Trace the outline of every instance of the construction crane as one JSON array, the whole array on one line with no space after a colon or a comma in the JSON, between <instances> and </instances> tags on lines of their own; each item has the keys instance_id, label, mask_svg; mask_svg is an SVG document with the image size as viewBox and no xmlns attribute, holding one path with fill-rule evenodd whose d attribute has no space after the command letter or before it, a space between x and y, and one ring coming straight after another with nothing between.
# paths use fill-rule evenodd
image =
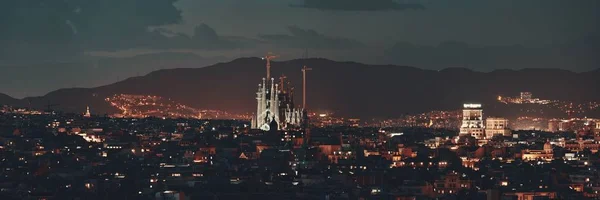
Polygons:
<instances>
[{"instance_id":1,"label":"construction crane","mask_svg":"<svg viewBox=\"0 0 600 200\"><path fill-rule=\"evenodd\" d=\"M302 70L303 76L303 109L306 109L306 72L312 70L312 68L308 68L307 66L303 66Z\"/></svg>"},{"instance_id":2,"label":"construction crane","mask_svg":"<svg viewBox=\"0 0 600 200\"><path fill-rule=\"evenodd\" d=\"M273 56L271 52L269 52L266 56L261 59L268 61L267 62L266 66L267 70L267 80L270 80L271 78L270 73L271 63L270 63L272 59L274 59L280 56L274 55Z\"/></svg>"},{"instance_id":3,"label":"construction crane","mask_svg":"<svg viewBox=\"0 0 600 200\"><path fill-rule=\"evenodd\" d=\"M279 79L280 79L280 86L279 86L281 93L287 93L286 89L285 87L286 83L285 79L287 79L287 75L286 77L284 74L282 74Z\"/></svg>"}]
</instances>

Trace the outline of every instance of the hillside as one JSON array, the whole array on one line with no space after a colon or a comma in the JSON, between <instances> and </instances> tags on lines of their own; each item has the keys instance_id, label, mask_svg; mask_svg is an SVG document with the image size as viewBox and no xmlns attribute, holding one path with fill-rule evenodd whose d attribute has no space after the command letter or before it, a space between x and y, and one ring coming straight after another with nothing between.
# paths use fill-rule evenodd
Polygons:
<instances>
[{"instance_id":1,"label":"hillside","mask_svg":"<svg viewBox=\"0 0 600 200\"><path fill-rule=\"evenodd\" d=\"M422 112L435 109L445 110L458 109L463 102L479 102L491 105L497 95L516 95L521 91L530 91L536 96L548 99L587 101L600 99L600 70L578 73L563 70L546 69L500 70L484 73L461 68L452 68L439 71L400 66L384 65L368 65L351 62L339 62L323 59L307 59L272 63L272 74L277 77L284 73L296 87L296 101L301 102L301 66L306 65L314 69L308 73L308 103L310 108L334 111L342 116L367 118L374 117L394 117L402 114ZM264 61L258 58L242 58L202 68L186 68L158 70L143 76L130 78L110 85L87 89L78 88L57 90L41 97L32 97L21 100L17 103L31 102L33 107L42 107L49 103L59 103L56 108L69 112L82 112L88 104L95 112L108 113L117 112L104 101L105 97L120 93L154 95L168 97L187 105L199 108L216 109L239 113L252 112L256 107L255 103L256 87L265 73ZM3 97L0 104L6 104Z\"/></svg>"},{"instance_id":2,"label":"hillside","mask_svg":"<svg viewBox=\"0 0 600 200\"><path fill-rule=\"evenodd\" d=\"M0 93L0 104L5 104L9 105L18 103L20 101L17 99L13 98L8 95Z\"/></svg>"}]
</instances>

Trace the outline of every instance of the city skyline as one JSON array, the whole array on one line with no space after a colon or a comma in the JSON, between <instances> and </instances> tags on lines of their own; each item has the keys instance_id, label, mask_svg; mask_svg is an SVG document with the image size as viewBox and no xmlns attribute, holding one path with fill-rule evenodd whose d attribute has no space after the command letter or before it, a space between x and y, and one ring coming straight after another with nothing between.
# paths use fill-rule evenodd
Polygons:
<instances>
[{"instance_id":1,"label":"city skyline","mask_svg":"<svg viewBox=\"0 0 600 200\"><path fill-rule=\"evenodd\" d=\"M358 119L339 120L323 114L311 115L311 124L306 126L264 130L252 128L247 120L233 120L151 117L133 118L101 116L92 113L89 108L78 114L32 111L3 107L0 111L0 144L2 199L65 199L78 197L88 199L165 199L245 198L250 199L311 199L317 198L354 199L384 198L391 199L516 199L520 198L547 199L594 199L598 197L597 178L600 153L600 119L549 120L547 129L524 130L512 128L507 119L486 117L482 113L482 105L473 102L464 105L464 117L459 112L433 112L427 114L429 123L422 123L409 119L404 123L376 126L364 124ZM464 127L472 130L484 128L485 118L485 130L463 132ZM531 96L525 92L521 100L531 100ZM146 96L150 99L161 100L158 96ZM154 103L143 100L134 104Z\"/></svg>"},{"instance_id":2,"label":"city skyline","mask_svg":"<svg viewBox=\"0 0 600 200\"><path fill-rule=\"evenodd\" d=\"M587 200L600 199L600 47L600 32L597 21L600 17L600 0L184 0L0 0L0 200L103 199L180 200L208 199L221 200L454 200Z\"/></svg>"},{"instance_id":3,"label":"city skyline","mask_svg":"<svg viewBox=\"0 0 600 200\"><path fill-rule=\"evenodd\" d=\"M207 199L274 200L448 200L459 199L488 200L600 200L600 78L600 38L597 21L600 16L600 2L596 0L241 0L1 0L0 5L0 200L101 199L179 200Z\"/></svg>"},{"instance_id":4,"label":"city skyline","mask_svg":"<svg viewBox=\"0 0 600 200\"><path fill-rule=\"evenodd\" d=\"M456 68L441 70L422 70L417 68L401 66L369 65L351 62L339 62L323 59L300 59L289 61L276 59L272 63L272 77L279 83L278 77L284 75L291 84L284 84L296 89L292 98L298 106L302 100L303 66L314 69L307 74L307 100L313 109L331 111L345 117L360 118L390 118L399 117L405 114L414 114L437 110L451 110L458 109L457 105L470 101L486 104L500 104L491 108L500 113L509 112L498 108L505 106L498 103L527 102L522 106L537 105L547 107L547 115L558 116L564 112L566 103L574 103L585 107L571 109L573 116L596 115L593 108L600 97L599 90L594 90L598 85L598 71L579 73L575 73L562 70L538 69L518 70L501 70L485 73ZM143 76L126 79L117 83L95 88L65 88L40 97L29 97L24 99L0 98L0 104L5 104L42 109L46 109L48 104L59 104L52 107L63 112L80 112L88 106L94 108L95 112L110 114L121 113L122 108L113 106L104 99L119 95L146 96L157 96L174 101L190 108L206 110L217 110L239 115L244 115L257 112L255 102L247 96L255 96L257 80L264 78L266 61L260 58L244 58L204 68L186 68L162 70ZM524 91L530 91L534 95L530 100L524 101L510 96L517 96ZM375 99L366 94L377 94ZM186 110L182 115L190 116ZM367 93L357 93L357 89ZM117 102L112 102L121 105L128 105ZM468 84L475 81L479 84Z\"/></svg>"}]
</instances>

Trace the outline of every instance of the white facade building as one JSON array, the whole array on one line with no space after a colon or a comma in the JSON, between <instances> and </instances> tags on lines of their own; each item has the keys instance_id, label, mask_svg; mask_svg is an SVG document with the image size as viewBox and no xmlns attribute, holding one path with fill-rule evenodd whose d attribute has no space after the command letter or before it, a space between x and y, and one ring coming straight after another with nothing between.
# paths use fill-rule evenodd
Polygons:
<instances>
[{"instance_id":1,"label":"white facade building","mask_svg":"<svg viewBox=\"0 0 600 200\"><path fill-rule=\"evenodd\" d=\"M533 96L531 92L521 92L520 95L521 100L524 102L529 102L531 101Z\"/></svg>"},{"instance_id":2,"label":"white facade building","mask_svg":"<svg viewBox=\"0 0 600 200\"><path fill-rule=\"evenodd\" d=\"M463 136L468 135L472 136L477 139L484 139L485 137L484 129L483 112L481 104L464 104L462 124L460 130L459 136Z\"/></svg>"},{"instance_id":3,"label":"white facade building","mask_svg":"<svg viewBox=\"0 0 600 200\"><path fill-rule=\"evenodd\" d=\"M511 136L511 132L509 128L508 127L508 119L502 118L487 118L486 121L485 131L486 137L487 139L491 139L492 137L496 135L505 136Z\"/></svg>"}]
</instances>

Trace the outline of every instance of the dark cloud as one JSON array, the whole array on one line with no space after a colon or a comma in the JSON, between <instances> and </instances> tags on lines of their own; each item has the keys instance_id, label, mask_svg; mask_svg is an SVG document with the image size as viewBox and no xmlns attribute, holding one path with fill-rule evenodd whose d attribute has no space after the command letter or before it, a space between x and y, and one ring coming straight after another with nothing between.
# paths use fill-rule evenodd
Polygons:
<instances>
[{"instance_id":1,"label":"dark cloud","mask_svg":"<svg viewBox=\"0 0 600 200\"><path fill-rule=\"evenodd\" d=\"M322 49L344 49L364 47L365 45L358 41L346 38L326 36L319 33L313 30L307 29L303 29L296 26L291 26L287 28L291 35L283 34L269 35L267 34L258 36L262 39L272 43L279 46L291 48L299 48Z\"/></svg>"},{"instance_id":2,"label":"dark cloud","mask_svg":"<svg viewBox=\"0 0 600 200\"><path fill-rule=\"evenodd\" d=\"M58 1L36 0L2 0L0 4L0 46L3 46L0 56L3 59L19 57L31 58L32 57L41 59L46 58L56 59L62 57L68 57L87 50L110 49L114 50L130 47L132 41L136 41L138 37L145 37L150 33L149 28L177 23L181 21L181 12L172 4L177 0L104 0L100 1L78 0Z\"/></svg>"},{"instance_id":3,"label":"dark cloud","mask_svg":"<svg viewBox=\"0 0 600 200\"><path fill-rule=\"evenodd\" d=\"M0 59L5 61L24 62L31 60L52 62L56 60L71 61L85 52L94 51L116 51L139 48L156 49L192 49L213 50L232 49L252 46L257 42L252 39L220 37L213 28L205 24L198 25L191 36L171 31L160 26L176 24L182 20L181 11L174 6L175 0L105 0L99 1L79 0L57 1L33 0L5 0L0 2L0 47Z\"/></svg>"},{"instance_id":4,"label":"dark cloud","mask_svg":"<svg viewBox=\"0 0 600 200\"><path fill-rule=\"evenodd\" d=\"M201 25L195 27L194 32L194 39L195 39L199 41L209 42L216 41L220 40L219 36L218 36L216 31L212 28L205 24L201 24Z\"/></svg>"},{"instance_id":5,"label":"dark cloud","mask_svg":"<svg viewBox=\"0 0 600 200\"><path fill-rule=\"evenodd\" d=\"M355 11L369 11L392 10L407 10L411 9L416 10L426 9L423 5L415 3L399 3L393 0L303 0L302 4L298 5L292 5L292 7L313 8L311 9L330 10Z\"/></svg>"},{"instance_id":6,"label":"dark cloud","mask_svg":"<svg viewBox=\"0 0 600 200\"><path fill-rule=\"evenodd\" d=\"M493 46L485 45L474 45L461 42L449 41L443 42L436 46L420 45L416 45L405 42L396 43L392 48L386 50L385 55L385 62L403 65L408 65L422 68L439 69L451 67L464 67L471 68L483 71L490 71L496 69L548 68L558 68L567 69L575 71L587 71L597 68L599 63L594 52L599 52L597 38L591 37L587 38L567 44L541 47L528 47L520 45Z\"/></svg>"},{"instance_id":7,"label":"dark cloud","mask_svg":"<svg viewBox=\"0 0 600 200\"><path fill-rule=\"evenodd\" d=\"M213 28L206 24L200 24L194 28L194 32L191 36L181 33L175 32L161 28L151 31L144 35L132 40L128 46L139 48L158 49L187 49L210 50L224 50L253 47L260 41L242 37L232 37L220 36Z\"/></svg>"}]
</instances>

